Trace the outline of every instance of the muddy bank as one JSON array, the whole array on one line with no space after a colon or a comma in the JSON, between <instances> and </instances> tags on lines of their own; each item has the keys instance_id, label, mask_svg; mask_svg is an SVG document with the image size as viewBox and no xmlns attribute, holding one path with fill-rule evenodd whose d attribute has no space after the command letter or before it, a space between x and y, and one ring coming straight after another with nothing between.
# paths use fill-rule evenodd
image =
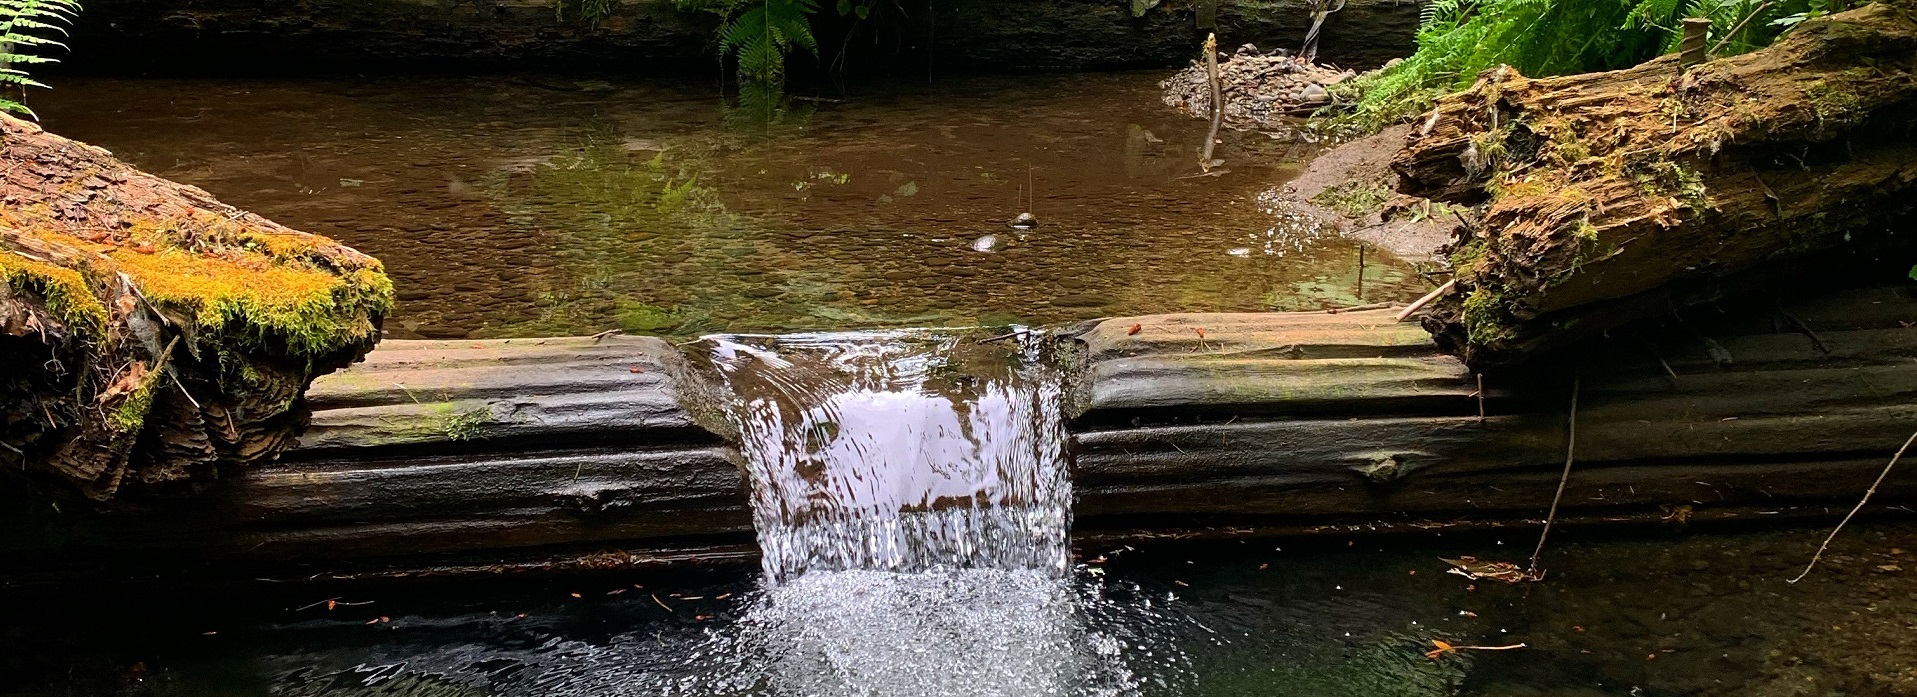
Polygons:
<instances>
[{"instance_id":1,"label":"muddy bank","mask_svg":"<svg viewBox=\"0 0 1917 697\"><path fill-rule=\"evenodd\" d=\"M72 66L96 72L125 72L130 64L154 72L239 72L375 70L404 68L511 69L548 68L616 72L714 72L713 15L679 10L668 0L613 1L604 17L589 20L573 0L318 0L293 4L261 0L101 0L89 3L74 33ZM1196 54L1200 39L1194 1L1169 0L1134 16L1130 4L1113 0L946 0L912 0L864 25L839 19L829 3L817 22L826 63L843 47L854 72L990 69L1062 70L1182 64ZM1417 3L1394 0L1354 0L1328 24L1322 36L1324 58L1363 68L1410 52L1417 19ZM1309 22L1301 0L1225 0L1217 9L1217 26L1225 45L1291 46L1301 41ZM129 57L167 55L164 62Z\"/></svg>"}]
</instances>

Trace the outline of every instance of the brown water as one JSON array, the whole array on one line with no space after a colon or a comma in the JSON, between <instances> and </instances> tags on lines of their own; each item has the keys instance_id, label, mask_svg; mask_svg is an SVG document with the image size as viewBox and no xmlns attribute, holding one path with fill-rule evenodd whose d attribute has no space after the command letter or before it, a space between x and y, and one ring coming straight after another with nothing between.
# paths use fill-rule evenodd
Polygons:
<instances>
[{"instance_id":1,"label":"brown water","mask_svg":"<svg viewBox=\"0 0 1917 697\"><path fill-rule=\"evenodd\" d=\"M331 236L385 260L402 300L388 328L394 338L590 333L611 327L660 334L925 325L1048 323L1130 313L1319 308L1415 297L1423 288L1405 263L1370 249L1361 296L1357 245L1287 216L1273 194L1311 147L1257 134L1229 134L1219 149L1229 173L1199 177L1195 154L1207 126L1159 104L1153 73L962 78L927 85L871 85L839 101L799 101L772 123L727 110L713 85L694 82L602 82L550 77L397 77L297 81L66 79L34 104L51 130L103 146L152 173L203 187L224 200L297 228ZM1042 224L1023 234L1005 223L1029 207ZM1032 205L1019 202L1028 180L1037 193Z\"/></svg>"}]
</instances>

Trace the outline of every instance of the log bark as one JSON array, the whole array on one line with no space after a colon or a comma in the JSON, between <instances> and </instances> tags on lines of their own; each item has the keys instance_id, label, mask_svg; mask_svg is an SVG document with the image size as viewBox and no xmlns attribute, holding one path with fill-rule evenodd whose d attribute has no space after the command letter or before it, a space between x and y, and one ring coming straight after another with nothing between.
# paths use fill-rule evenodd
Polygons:
<instances>
[{"instance_id":1,"label":"log bark","mask_svg":"<svg viewBox=\"0 0 1917 697\"><path fill-rule=\"evenodd\" d=\"M534 572L647 564L664 559L742 559L751 555L752 523L737 447L708 408L712 395L676 348L654 338L384 342L365 362L314 382L314 426L283 459L241 472L191 500L148 501L113 515L72 514L28 500L0 505L0 575L97 573L100 561L170 570L191 559L209 569L269 575ZM1570 374L1562 364L1486 377L1482 420L1474 372L1389 309L1359 312L1165 315L1106 320L1077 333L1070 412L1076 536L1101 540L1536 526L1549 504L1563 463ZM1917 420L1917 293L1903 287L1830 291L1782 301L1756 299L1683 322L1616 332L1581 368L1578 458L1558 521L1590 524L1834 518L1847 510ZM1917 478L1892 477L1878 495L1886 509L1917 498Z\"/></svg>"},{"instance_id":2,"label":"log bark","mask_svg":"<svg viewBox=\"0 0 1917 697\"><path fill-rule=\"evenodd\" d=\"M44 132L33 124L0 115L0 364L8 366L0 380L0 469L104 501L131 483L151 487L215 479L223 470L268 460L290 446L308 416L301 394L313 377L343 366L364 355L378 338L380 320L391 301L391 288L377 261L324 238L301 233L219 203L205 192L135 171L105 151Z\"/></svg>"},{"instance_id":3,"label":"log bark","mask_svg":"<svg viewBox=\"0 0 1917 697\"><path fill-rule=\"evenodd\" d=\"M1435 303L1425 323L1443 346L1478 367L1519 362L1541 350L1574 343L1636 318L1758 287L1765 274L1795 260L1835 250L1908 247L1910 215L1917 193L1917 3L1897 0L1806 22L1769 49L1680 70L1673 55L1622 71L1542 79L1528 79L1505 67L1486 72L1471 90L1442 99L1394 160L1402 193L1484 207L1479 224L1460 230L1449 254L1458 271L1456 291Z\"/></svg>"}]
</instances>

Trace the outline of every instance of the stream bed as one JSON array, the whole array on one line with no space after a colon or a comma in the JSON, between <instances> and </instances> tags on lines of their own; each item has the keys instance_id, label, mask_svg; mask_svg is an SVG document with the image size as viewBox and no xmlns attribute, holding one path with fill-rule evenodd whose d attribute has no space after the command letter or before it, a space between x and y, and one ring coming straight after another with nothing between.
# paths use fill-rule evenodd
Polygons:
<instances>
[{"instance_id":1,"label":"stream bed","mask_svg":"<svg viewBox=\"0 0 1917 697\"><path fill-rule=\"evenodd\" d=\"M401 301L386 327L391 338L450 338L589 334L611 328L648 334L1052 323L1123 314L1323 308L1416 298L1427 286L1406 262L1371 248L1360 280L1360 247L1289 212L1278 190L1316 146L1257 133L1227 133L1218 151L1228 173L1203 177L1196 155L1208 125L1160 104L1156 72L979 77L859 87L844 97L795 99L783 110L729 108L711 80L610 81L531 75L272 80L66 78L33 104L50 130L103 147L151 173L204 188L224 201L298 229L333 237L385 261ZM1024 211L1041 221L1034 231L1008 227Z\"/></svg>"}]
</instances>

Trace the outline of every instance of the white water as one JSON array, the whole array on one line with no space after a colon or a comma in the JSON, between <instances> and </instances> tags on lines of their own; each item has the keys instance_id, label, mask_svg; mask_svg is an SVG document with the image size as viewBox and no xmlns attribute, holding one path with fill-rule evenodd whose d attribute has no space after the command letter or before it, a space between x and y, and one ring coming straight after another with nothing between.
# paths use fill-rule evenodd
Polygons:
<instances>
[{"instance_id":1,"label":"white water","mask_svg":"<svg viewBox=\"0 0 1917 697\"><path fill-rule=\"evenodd\" d=\"M943 569L1038 570L1062 576L1068 568L1070 502L1058 376L1039 359L1039 338L1014 347L977 346L954 337L915 332L716 338L713 360L735 398L728 415L737 431L752 488L754 513L767 578L775 585L814 571L868 570L913 572Z\"/></svg>"},{"instance_id":2,"label":"white water","mask_svg":"<svg viewBox=\"0 0 1917 697\"><path fill-rule=\"evenodd\" d=\"M713 360L736 399L729 411L747 466L765 574L763 593L732 633L721 638L726 654L752 657L726 674L731 691L752 694L898 696L1123 695L1140 687L1122 659L1126 642L1088 629L1087 608L1097 604L1096 593L1081 593L1070 576L1070 490L1058 376L1042 359L1042 339L1030 335L1009 346L984 346L921 331L772 337L714 337Z\"/></svg>"}]
</instances>

